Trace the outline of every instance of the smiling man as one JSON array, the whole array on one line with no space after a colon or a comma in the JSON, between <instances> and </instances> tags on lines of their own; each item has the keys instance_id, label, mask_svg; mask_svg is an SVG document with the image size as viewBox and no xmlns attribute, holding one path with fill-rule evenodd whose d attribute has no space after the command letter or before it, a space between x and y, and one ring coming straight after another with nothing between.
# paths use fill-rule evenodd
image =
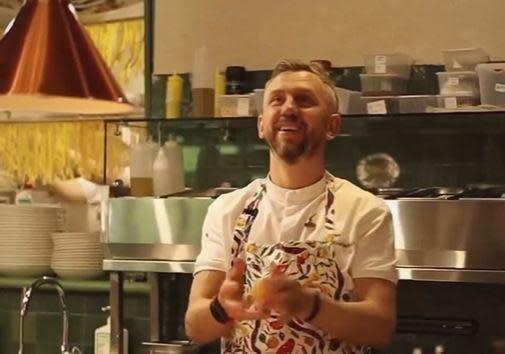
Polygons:
<instances>
[{"instance_id":1,"label":"smiling man","mask_svg":"<svg viewBox=\"0 0 505 354\"><path fill-rule=\"evenodd\" d=\"M220 197L210 207L203 227L202 251L197 260L186 320L186 334L196 342L204 343L222 337L222 352L227 353L365 353L370 346L382 347L390 340L395 328L395 300L397 275L395 268L391 215L383 201L324 170L324 156L327 142L337 136L340 124L337 99L333 85L323 69L316 65L283 61L276 66L266 88L262 114L258 118L258 134L270 147L269 175L265 178L254 181L244 188Z\"/></svg>"}]
</instances>

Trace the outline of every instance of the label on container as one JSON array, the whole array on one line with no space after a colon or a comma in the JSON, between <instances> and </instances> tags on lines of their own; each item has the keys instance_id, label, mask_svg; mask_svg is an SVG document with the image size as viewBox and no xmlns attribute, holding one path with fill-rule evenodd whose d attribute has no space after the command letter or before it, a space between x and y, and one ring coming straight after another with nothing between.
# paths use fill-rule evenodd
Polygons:
<instances>
[{"instance_id":1,"label":"label on container","mask_svg":"<svg viewBox=\"0 0 505 354\"><path fill-rule=\"evenodd\" d=\"M453 61L452 68L455 69L462 69L463 67L458 61L454 60Z\"/></svg>"},{"instance_id":2,"label":"label on container","mask_svg":"<svg viewBox=\"0 0 505 354\"><path fill-rule=\"evenodd\" d=\"M239 98L237 102L237 116L249 116L250 114L250 99L248 98Z\"/></svg>"},{"instance_id":3,"label":"label on container","mask_svg":"<svg viewBox=\"0 0 505 354\"><path fill-rule=\"evenodd\" d=\"M378 100L380 101L376 101L367 103L367 113L370 114L386 114L387 112L386 104L385 100Z\"/></svg>"},{"instance_id":4,"label":"label on container","mask_svg":"<svg viewBox=\"0 0 505 354\"><path fill-rule=\"evenodd\" d=\"M497 83L495 85L495 91L501 93L505 93L505 84Z\"/></svg>"},{"instance_id":5,"label":"label on container","mask_svg":"<svg viewBox=\"0 0 505 354\"><path fill-rule=\"evenodd\" d=\"M384 74L386 73L387 63L387 57L382 55L377 55L376 57L375 55L375 60L374 64L375 68L374 72L378 74Z\"/></svg>"},{"instance_id":6,"label":"label on container","mask_svg":"<svg viewBox=\"0 0 505 354\"><path fill-rule=\"evenodd\" d=\"M455 97L445 97L444 100L444 107L448 109L453 109L457 108L457 98Z\"/></svg>"},{"instance_id":7,"label":"label on container","mask_svg":"<svg viewBox=\"0 0 505 354\"><path fill-rule=\"evenodd\" d=\"M447 81L447 85L450 86L458 86L459 84L459 78L457 77L449 77Z\"/></svg>"}]
</instances>

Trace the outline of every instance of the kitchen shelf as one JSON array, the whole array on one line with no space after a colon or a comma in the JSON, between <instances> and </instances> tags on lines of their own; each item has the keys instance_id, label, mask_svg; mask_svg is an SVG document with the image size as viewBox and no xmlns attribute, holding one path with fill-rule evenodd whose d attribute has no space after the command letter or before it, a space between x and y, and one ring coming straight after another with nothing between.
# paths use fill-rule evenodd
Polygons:
<instances>
[{"instance_id":1,"label":"kitchen shelf","mask_svg":"<svg viewBox=\"0 0 505 354\"><path fill-rule=\"evenodd\" d=\"M457 134L463 132L469 132L487 134L498 134L505 133L505 111L482 111L477 112L426 113L376 115L357 115L343 116L340 137L359 135L400 133L405 132L420 134L432 134L433 132L449 134ZM256 128L256 117L216 118L179 118L175 119L153 118L105 120L107 123L131 126L135 127L136 123L149 122L154 130L158 124L162 131L168 129L172 132L182 132L188 130L208 130Z\"/></svg>"}]
</instances>

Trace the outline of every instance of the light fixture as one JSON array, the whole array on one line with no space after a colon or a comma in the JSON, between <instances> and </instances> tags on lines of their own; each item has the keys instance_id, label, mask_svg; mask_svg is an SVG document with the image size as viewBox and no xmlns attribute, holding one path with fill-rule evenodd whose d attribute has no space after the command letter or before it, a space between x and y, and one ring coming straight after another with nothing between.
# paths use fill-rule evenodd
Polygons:
<instances>
[{"instance_id":1,"label":"light fixture","mask_svg":"<svg viewBox=\"0 0 505 354\"><path fill-rule=\"evenodd\" d=\"M14 20L0 41L0 111L17 112L43 112L102 115L115 114L125 114L132 111L133 107L128 102L83 26L79 23L67 0L26 0Z\"/></svg>"}]
</instances>

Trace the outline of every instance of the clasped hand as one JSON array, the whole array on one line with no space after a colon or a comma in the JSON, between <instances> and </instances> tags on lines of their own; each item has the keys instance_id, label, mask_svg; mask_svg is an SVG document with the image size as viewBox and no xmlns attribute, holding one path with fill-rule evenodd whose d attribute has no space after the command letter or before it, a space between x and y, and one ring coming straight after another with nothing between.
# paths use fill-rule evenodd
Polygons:
<instances>
[{"instance_id":1,"label":"clasped hand","mask_svg":"<svg viewBox=\"0 0 505 354\"><path fill-rule=\"evenodd\" d=\"M246 265L242 259L236 258L220 288L218 295L218 299L221 305L225 310L229 317L237 321L262 319L270 317L273 313L277 314L279 319L284 322L288 322L295 317L301 318L305 318L309 315L312 304L312 297L311 290L304 288L296 281L288 278L284 274L275 273L268 277L261 279L261 291L255 291L254 296L244 296L244 289L243 278Z\"/></svg>"}]
</instances>

